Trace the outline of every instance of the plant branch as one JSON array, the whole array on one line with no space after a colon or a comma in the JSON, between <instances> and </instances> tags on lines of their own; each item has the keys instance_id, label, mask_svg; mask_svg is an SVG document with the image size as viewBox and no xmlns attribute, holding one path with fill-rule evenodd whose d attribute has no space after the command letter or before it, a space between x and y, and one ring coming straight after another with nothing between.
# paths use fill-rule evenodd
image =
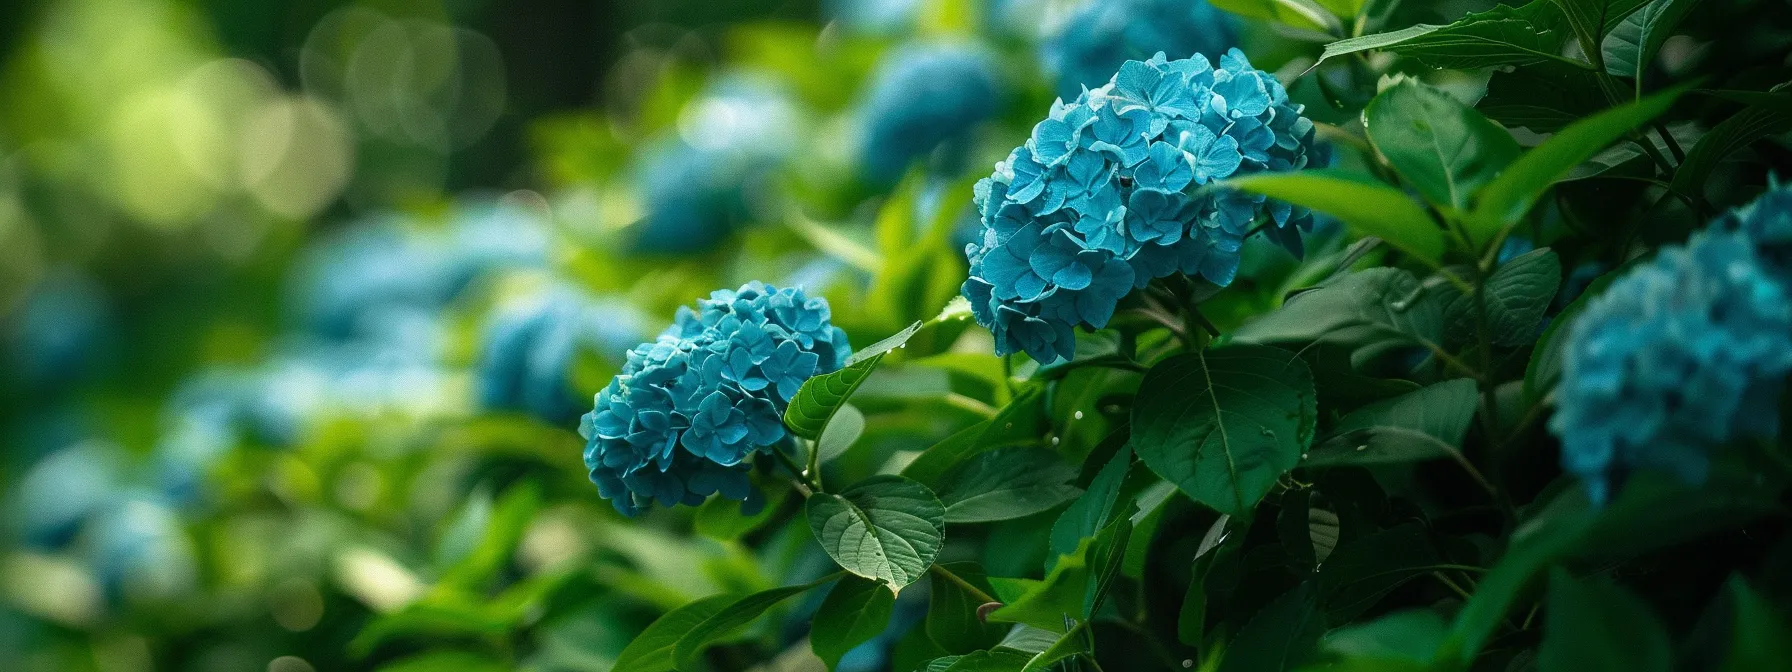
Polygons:
<instances>
[{"instance_id":1,"label":"plant branch","mask_svg":"<svg viewBox=\"0 0 1792 672\"><path fill-rule=\"evenodd\" d=\"M817 492L821 492L820 485L811 480L807 472L800 467L782 450L774 447L771 452L781 465L793 474L793 483L801 494L806 498Z\"/></svg>"},{"instance_id":2,"label":"plant branch","mask_svg":"<svg viewBox=\"0 0 1792 672\"><path fill-rule=\"evenodd\" d=\"M974 598L980 600L983 604L1001 602L990 595L937 563L929 567L929 572L939 577L949 581L961 588Z\"/></svg>"}]
</instances>

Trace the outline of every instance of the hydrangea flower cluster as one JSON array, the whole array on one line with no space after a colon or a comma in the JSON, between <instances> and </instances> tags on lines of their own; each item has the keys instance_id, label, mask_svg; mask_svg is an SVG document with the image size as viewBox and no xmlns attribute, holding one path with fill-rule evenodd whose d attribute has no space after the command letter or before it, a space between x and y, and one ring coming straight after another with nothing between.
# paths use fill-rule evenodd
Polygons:
<instances>
[{"instance_id":1,"label":"hydrangea flower cluster","mask_svg":"<svg viewBox=\"0 0 1792 672\"><path fill-rule=\"evenodd\" d=\"M963 139L997 111L1001 89L988 55L971 47L950 45L907 46L884 57L868 88L862 107L861 148L865 178L875 184L890 184L897 180L915 159L953 141Z\"/></svg>"},{"instance_id":2,"label":"hydrangea flower cluster","mask_svg":"<svg viewBox=\"0 0 1792 672\"><path fill-rule=\"evenodd\" d=\"M580 353L601 353L605 358L626 350L646 333L644 319L634 307L622 301L597 299L567 287L557 287L502 307L493 313L485 328L478 378L480 400L486 408L525 410L548 422L560 423L578 416L582 402L573 388L572 372Z\"/></svg>"},{"instance_id":3,"label":"hydrangea flower cluster","mask_svg":"<svg viewBox=\"0 0 1792 672\"><path fill-rule=\"evenodd\" d=\"M694 309L680 307L674 323L655 340L631 349L622 372L596 396L595 408L581 418L579 433L587 440L584 458L591 479L620 512L631 515L652 505L700 504L710 493L745 502L750 510L761 503L747 476L749 456L786 440L781 414L806 379L841 368L851 350L844 331L832 325L826 299L808 297L798 288L780 288L753 281L736 290L718 290Z\"/></svg>"},{"instance_id":4,"label":"hydrangea flower cluster","mask_svg":"<svg viewBox=\"0 0 1792 672\"><path fill-rule=\"evenodd\" d=\"M1077 95L1082 89L1102 85L1126 60L1140 60L1159 50L1173 54L1218 54L1238 45L1235 30L1229 17L1204 0L1089 0L1075 10L1043 45L1043 60L1057 78L1059 95L1067 98Z\"/></svg>"},{"instance_id":5,"label":"hydrangea flower cluster","mask_svg":"<svg viewBox=\"0 0 1792 672\"><path fill-rule=\"evenodd\" d=\"M706 251L721 242L742 223L751 220L750 185L767 177L797 148L802 115L790 96L772 80L738 73L720 81L681 110L675 134L656 139L641 156L634 170L645 216L628 228L629 246L636 252L655 254L685 254Z\"/></svg>"},{"instance_id":6,"label":"hydrangea flower cluster","mask_svg":"<svg viewBox=\"0 0 1792 672\"><path fill-rule=\"evenodd\" d=\"M1557 410L1549 426L1563 440L1563 468L1581 477L1595 503L1608 499L1616 479L1637 468L1663 469L1696 484L1706 477L1711 447L1737 439L1773 436L1778 430L1778 404L1783 377L1792 369L1792 292L1783 275L1758 253L1751 232L1718 226L1695 235L1685 246L1664 247L1655 258L1619 278L1575 320L1564 351ZM1788 201L1777 197L1768 208L1783 208ZM1774 217L1784 223L1788 211L1781 209ZM1739 220L1749 221L1752 213L1745 209Z\"/></svg>"},{"instance_id":7,"label":"hydrangea flower cluster","mask_svg":"<svg viewBox=\"0 0 1792 672\"><path fill-rule=\"evenodd\" d=\"M1222 57L1216 70L1204 56L1167 62L1161 52L1147 61L1127 61L1107 85L1085 92L1071 103L1055 102L1049 117L1034 127L1031 137L976 186L976 199L983 225L981 241L967 247L971 275L962 288L979 322L994 331L998 355L1022 350L1043 364L1073 356L1075 324L1104 327L1122 297L1156 278L1181 273L1228 286L1236 273L1244 238L1259 219L1275 224L1262 229L1280 242L1298 250L1300 231L1312 228L1311 212L1232 190L1191 196L1190 189L1237 174L1265 171L1289 171L1330 162L1328 148L1315 144L1315 128L1272 75L1253 68L1236 48Z\"/></svg>"}]
</instances>

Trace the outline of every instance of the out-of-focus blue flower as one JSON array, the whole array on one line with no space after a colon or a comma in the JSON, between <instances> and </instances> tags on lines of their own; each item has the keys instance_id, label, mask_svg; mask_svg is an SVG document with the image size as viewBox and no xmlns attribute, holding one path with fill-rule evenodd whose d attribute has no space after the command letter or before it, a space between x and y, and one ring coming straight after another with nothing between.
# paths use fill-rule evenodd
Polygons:
<instances>
[{"instance_id":1,"label":"out-of-focus blue flower","mask_svg":"<svg viewBox=\"0 0 1792 672\"><path fill-rule=\"evenodd\" d=\"M348 339L385 326L375 323L397 310L434 311L449 303L477 278L509 269L538 267L546 261L549 240L545 222L520 207L499 202L475 202L464 206L449 225L439 230L415 230L396 215L388 215L370 223L361 223L307 250L300 259L290 284L290 296L301 323L313 334L327 338Z\"/></svg>"},{"instance_id":2,"label":"out-of-focus blue flower","mask_svg":"<svg viewBox=\"0 0 1792 672\"><path fill-rule=\"evenodd\" d=\"M860 106L862 170L867 181L881 186L896 182L914 160L945 146L950 151L997 111L1001 95L1000 84L987 53L962 45L915 45L892 51L882 59Z\"/></svg>"},{"instance_id":3,"label":"out-of-focus blue flower","mask_svg":"<svg viewBox=\"0 0 1792 672\"><path fill-rule=\"evenodd\" d=\"M1605 501L1616 480L1635 468L1663 469L1697 484L1706 477L1710 450L1732 440L1773 436L1778 430L1778 402L1783 378L1792 368L1792 296L1756 252L1746 233L1715 228L1695 235L1686 246L1665 246L1654 259L1629 271L1592 302L1570 327L1552 430L1562 439L1564 469L1581 477L1593 501Z\"/></svg>"},{"instance_id":4,"label":"out-of-focus blue flower","mask_svg":"<svg viewBox=\"0 0 1792 672\"><path fill-rule=\"evenodd\" d=\"M115 599L130 598L162 599L177 596L191 588L197 577L196 556L192 542L174 512L154 495L143 492L132 491L118 494L96 515L88 534L88 549L92 567L109 596Z\"/></svg>"},{"instance_id":5,"label":"out-of-focus blue flower","mask_svg":"<svg viewBox=\"0 0 1792 672\"><path fill-rule=\"evenodd\" d=\"M1059 95L1066 98L1077 96L1084 88L1101 86L1125 61L1145 59L1155 53L1166 53L1181 58L1202 54L1219 54L1238 45L1231 19L1204 0L1088 0L1067 19L1042 46L1044 63L1057 78Z\"/></svg>"},{"instance_id":6,"label":"out-of-focus blue flower","mask_svg":"<svg viewBox=\"0 0 1792 672\"><path fill-rule=\"evenodd\" d=\"M844 331L832 326L826 300L807 297L802 291L751 282L736 290L718 290L692 308L680 308L674 323L653 342L640 344L631 351L622 372L597 395L595 408L581 418L580 432L587 442L584 457L591 479L619 510L630 515L652 505L696 504L715 492L755 507L759 502L747 476L749 456L786 440L781 414L804 379L839 369L851 351Z\"/></svg>"},{"instance_id":7,"label":"out-of-focus blue flower","mask_svg":"<svg viewBox=\"0 0 1792 672\"><path fill-rule=\"evenodd\" d=\"M17 484L14 502L9 508L16 513L23 538L27 544L41 549L54 550L67 544L90 516L104 505L124 480L126 467L124 456L110 444L88 441L64 448L46 456L34 464Z\"/></svg>"},{"instance_id":8,"label":"out-of-focus blue flower","mask_svg":"<svg viewBox=\"0 0 1792 672\"><path fill-rule=\"evenodd\" d=\"M1774 270L1783 282L1792 285L1792 186L1786 186L1773 179L1767 191L1752 202L1729 212L1720 218L1716 225L1726 229L1740 231L1752 241L1758 253Z\"/></svg>"},{"instance_id":9,"label":"out-of-focus blue flower","mask_svg":"<svg viewBox=\"0 0 1792 672\"><path fill-rule=\"evenodd\" d=\"M213 465L236 445L238 436L233 423L233 409L219 405L191 410L173 417L156 445L151 458L151 467L157 488L172 505L185 506L199 502L205 494L205 482Z\"/></svg>"},{"instance_id":10,"label":"out-of-focus blue flower","mask_svg":"<svg viewBox=\"0 0 1792 672\"><path fill-rule=\"evenodd\" d=\"M997 354L1024 351L1043 364L1073 356L1075 326L1104 327L1121 298L1154 279L1180 273L1228 286L1237 272L1242 244L1254 225L1279 233L1274 240L1299 252L1300 231L1312 228L1311 212L1234 190L1190 195L1194 187L1242 173L1295 170L1329 163L1329 149L1316 143L1314 127L1273 76L1250 67L1242 53L1232 49L1216 68L1203 56L1167 62L1161 52L1148 61L1127 61L1107 85L1084 93L1071 103L1057 102L1029 139L976 186L976 202L983 221L981 240L967 247L971 276L962 287L978 321L995 332Z\"/></svg>"},{"instance_id":11,"label":"out-of-focus blue flower","mask_svg":"<svg viewBox=\"0 0 1792 672\"><path fill-rule=\"evenodd\" d=\"M690 103L681 113L676 135L660 138L649 145L635 168L645 216L629 227L629 245L634 251L653 254L686 254L709 250L750 219L754 184L770 179L770 173L795 151L802 117L789 95L776 83L763 78L739 75L725 78Z\"/></svg>"},{"instance_id":12,"label":"out-of-focus blue flower","mask_svg":"<svg viewBox=\"0 0 1792 672\"><path fill-rule=\"evenodd\" d=\"M576 418L586 404L573 387L572 372L580 353L592 353L620 364L623 356L646 332L645 320L633 306L616 299L598 299L568 287L556 287L497 308L485 326L478 382L481 401L486 408L525 410L551 423L562 423Z\"/></svg>"},{"instance_id":13,"label":"out-of-focus blue flower","mask_svg":"<svg viewBox=\"0 0 1792 672\"><path fill-rule=\"evenodd\" d=\"M111 311L103 288L81 272L71 269L60 269L47 274L31 290L7 322L8 350L23 381L38 389L63 387L92 373L107 340Z\"/></svg>"}]
</instances>

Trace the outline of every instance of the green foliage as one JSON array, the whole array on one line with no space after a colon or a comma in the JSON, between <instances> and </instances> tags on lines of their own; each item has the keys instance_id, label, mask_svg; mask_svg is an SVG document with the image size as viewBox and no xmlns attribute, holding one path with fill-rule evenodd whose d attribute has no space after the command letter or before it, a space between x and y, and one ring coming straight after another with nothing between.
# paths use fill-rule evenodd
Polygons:
<instances>
[{"instance_id":1,"label":"green foliage","mask_svg":"<svg viewBox=\"0 0 1792 672\"><path fill-rule=\"evenodd\" d=\"M837 666L842 656L854 647L876 636L886 628L894 607L895 595L875 581L851 576L840 579L829 592L815 613L810 638L814 652L831 670Z\"/></svg>"},{"instance_id":2,"label":"green foliage","mask_svg":"<svg viewBox=\"0 0 1792 672\"><path fill-rule=\"evenodd\" d=\"M900 476L887 475L870 478L836 493L815 493L805 507L810 528L827 553L845 569L860 576L882 582L893 594L921 577L937 556L945 540L946 509L935 494L924 485Z\"/></svg>"},{"instance_id":3,"label":"green foliage","mask_svg":"<svg viewBox=\"0 0 1792 672\"><path fill-rule=\"evenodd\" d=\"M1521 151L1517 143L1503 128L1438 89L1406 79L1383 91L1363 110L1364 129L1375 150L1427 201L1440 208L1469 209L1473 195L1500 175Z\"/></svg>"}]
</instances>

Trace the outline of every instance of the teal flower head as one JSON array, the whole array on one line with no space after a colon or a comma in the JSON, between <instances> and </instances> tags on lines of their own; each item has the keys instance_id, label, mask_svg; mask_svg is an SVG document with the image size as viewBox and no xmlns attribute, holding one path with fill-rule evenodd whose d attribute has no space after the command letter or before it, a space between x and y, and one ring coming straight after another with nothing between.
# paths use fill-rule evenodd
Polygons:
<instances>
[{"instance_id":1,"label":"teal flower head","mask_svg":"<svg viewBox=\"0 0 1792 672\"><path fill-rule=\"evenodd\" d=\"M915 45L895 50L883 58L869 85L860 108L861 171L868 182L879 185L893 184L915 160L937 153L948 168L957 163L966 140L981 124L996 114L1003 93L990 57L986 53L965 45Z\"/></svg>"},{"instance_id":2,"label":"teal flower head","mask_svg":"<svg viewBox=\"0 0 1792 672\"><path fill-rule=\"evenodd\" d=\"M1792 368L1792 294L1777 271L1760 256L1748 234L1719 227L1695 235L1685 246L1669 246L1610 285L1570 326L1552 429L1561 440L1563 468L1580 477L1593 501L1603 502L1626 474L1641 468L1665 470L1695 484L1704 480L1713 449L1735 440L1771 437L1777 433L1782 379Z\"/></svg>"},{"instance_id":3,"label":"teal flower head","mask_svg":"<svg viewBox=\"0 0 1792 672\"><path fill-rule=\"evenodd\" d=\"M696 505L713 493L755 506L760 502L746 475L752 455L787 441L782 414L804 381L813 376L838 370L851 352L845 333L831 324L829 306L823 298L806 296L801 290L751 282L736 290L718 290L692 308L680 308L674 322L655 340L630 349L622 372L597 394L593 410L581 417L580 432L586 441L584 457L592 481L617 509L630 515L651 506Z\"/></svg>"},{"instance_id":4,"label":"teal flower head","mask_svg":"<svg viewBox=\"0 0 1792 672\"><path fill-rule=\"evenodd\" d=\"M1056 102L1026 144L1013 150L974 191L983 234L967 247L971 276L961 288L980 323L994 331L999 355L1023 351L1045 363L1072 356L1075 326L1104 327L1123 296L1157 278L1180 273L1228 286L1238 269L1240 248L1255 223L1298 255L1301 231L1311 228L1312 215L1301 209L1234 191L1196 192L1196 187L1239 174L1300 169L1329 163L1329 150L1315 141L1314 127L1273 76L1251 68L1241 52L1232 49L1216 66L1201 56L1169 62L1161 52L1149 60L1124 62L1105 86L1085 91L1071 103Z\"/></svg>"}]
</instances>

